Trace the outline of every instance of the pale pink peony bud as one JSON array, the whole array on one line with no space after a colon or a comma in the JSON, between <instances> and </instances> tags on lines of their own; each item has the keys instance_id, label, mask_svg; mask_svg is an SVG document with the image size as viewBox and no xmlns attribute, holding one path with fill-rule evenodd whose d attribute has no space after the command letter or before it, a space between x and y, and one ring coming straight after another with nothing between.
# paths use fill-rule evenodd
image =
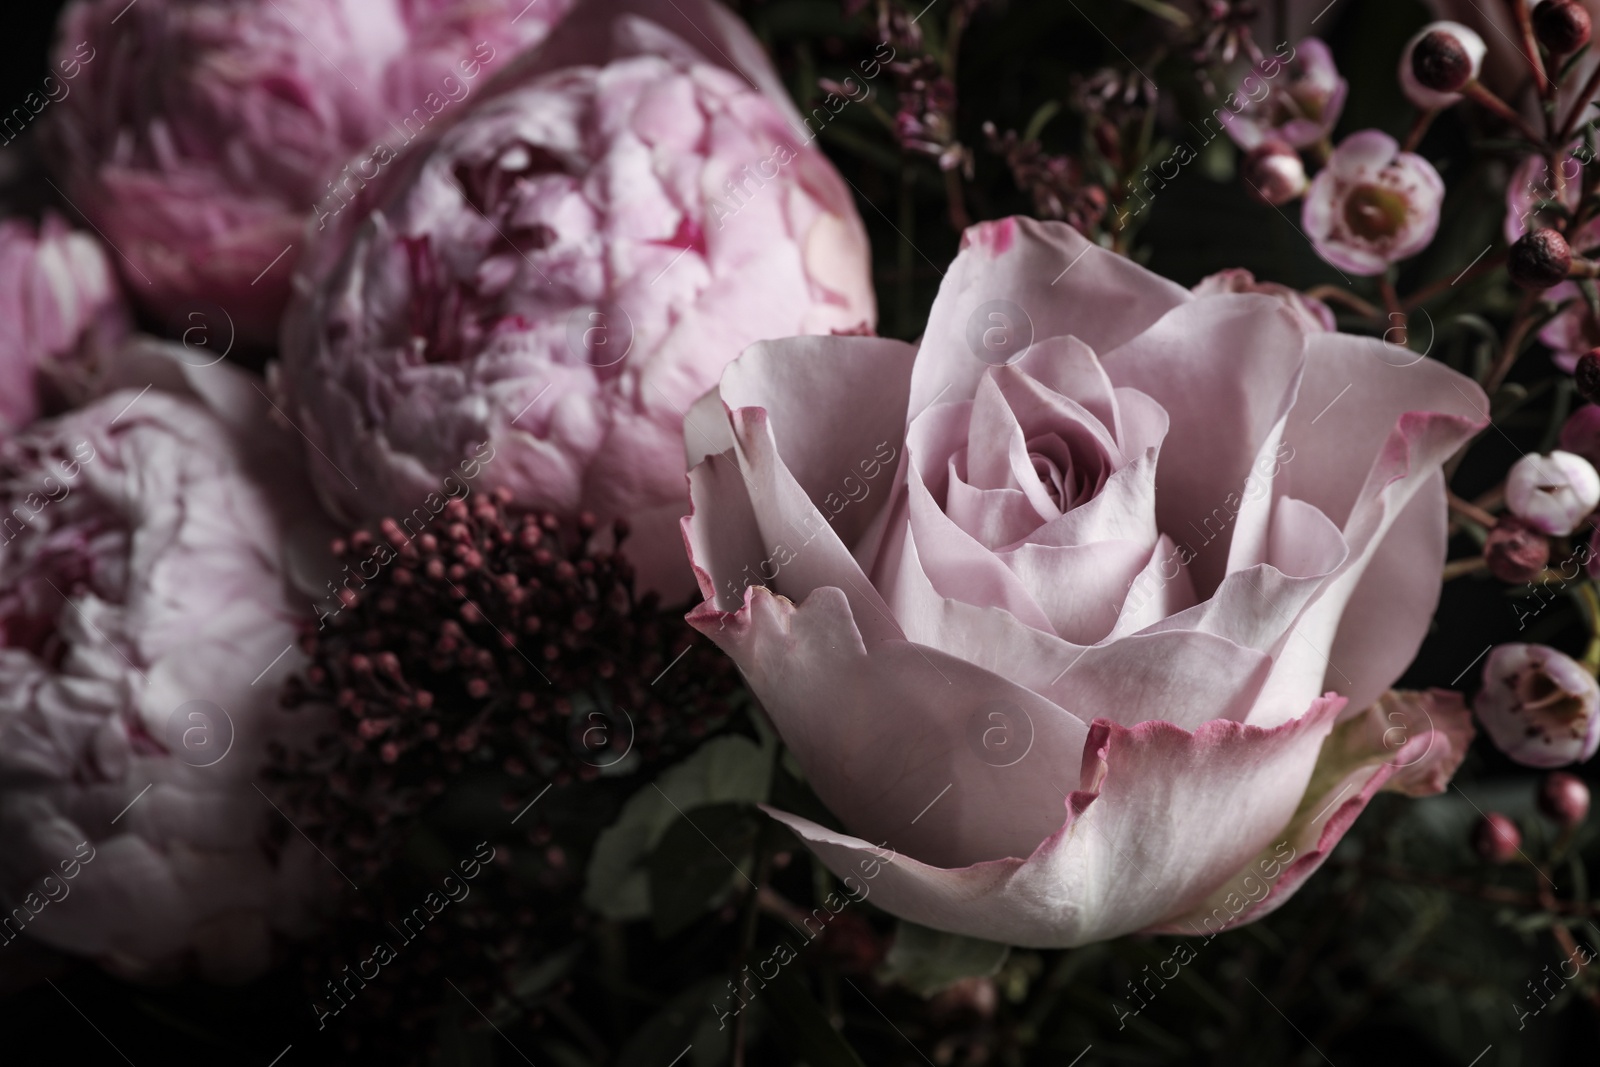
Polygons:
<instances>
[{"instance_id":1,"label":"pale pink peony bud","mask_svg":"<svg viewBox=\"0 0 1600 1067\"><path fill-rule=\"evenodd\" d=\"M1506 503L1511 512L1537 529L1554 536L1562 536L1573 532L1600 502L1600 475L1587 459L1569 452L1557 450L1546 455L1534 454L1526 455L1511 467L1506 484Z\"/></svg>"},{"instance_id":2,"label":"pale pink peony bud","mask_svg":"<svg viewBox=\"0 0 1600 1067\"><path fill-rule=\"evenodd\" d=\"M1449 107L1461 99L1461 90L1478 76L1487 49L1482 37L1468 27L1456 22L1440 21L1427 25L1409 40L1402 53L1399 68L1399 79L1405 95L1419 108L1434 109Z\"/></svg>"},{"instance_id":3,"label":"pale pink peony bud","mask_svg":"<svg viewBox=\"0 0 1600 1067\"><path fill-rule=\"evenodd\" d=\"M93 361L109 349L126 329L127 323L114 273L98 240L91 235L71 230L52 214L37 228L22 219L0 221L0 368L0 435L6 435L30 423L40 413L40 371L78 361Z\"/></svg>"},{"instance_id":4,"label":"pale pink peony bud","mask_svg":"<svg viewBox=\"0 0 1600 1067\"><path fill-rule=\"evenodd\" d=\"M543 0L533 5L423 0L97 0L77 0L62 13L55 56L69 91L46 116L50 155L68 196L126 258L118 262L131 291L146 307L179 327L190 310L205 303L223 307L247 342L274 341L295 259L304 248L306 222L320 202L332 211L373 176L375 139L397 149L467 106L495 67L544 36L572 0Z\"/></svg>"},{"instance_id":5,"label":"pale pink peony bud","mask_svg":"<svg viewBox=\"0 0 1600 1067\"><path fill-rule=\"evenodd\" d=\"M318 246L285 326L282 378L288 412L314 445L309 456L321 495L346 519L410 515L433 495L446 494L463 462L481 465L483 484L507 487L521 507L631 521L628 555L639 567L642 586L687 596L693 584L677 523L687 509L684 415L742 349L763 338L852 331L875 320L866 238L849 189L813 142L777 84L756 43L724 8L679 0L659 13L671 26L642 28L609 2L586 5L484 101L377 191L371 217L344 216ZM569 67L574 55L598 62Z\"/></svg>"},{"instance_id":6,"label":"pale pink peony bud","mask_svg":"<svg viewBox=\"0 0 1600 1067\"><path fill-rule=\"evenodd\" d=\"M1382 273L1389 265L1421 251L1431 241L1437 229L1445 185L1436 170L1421 156L1399 150L1398 142L1379 130L1365 130L1347 137L1334 152L1327 166L1315 177L1303 201L1302 222L1319 255L1339 269L1363 276Z\"/></svg>"},{"instance_id":7,"label":"pale pink peony bud","mask_svg":"<svg viewBox=\"0 0 1600 1067\"><path fill-rule=\"evenodd\" d=\"M1474 703L1474 712L1496 746L1514 761L1533 767L1554 767L1588 759L1600 744L1600 717L1596 713L1600 690L1593 675L1582 665L1556 649L1534 644L1505 644L1491 651L1483 669L1483 685Z\"/></svg>"}]
</instances>

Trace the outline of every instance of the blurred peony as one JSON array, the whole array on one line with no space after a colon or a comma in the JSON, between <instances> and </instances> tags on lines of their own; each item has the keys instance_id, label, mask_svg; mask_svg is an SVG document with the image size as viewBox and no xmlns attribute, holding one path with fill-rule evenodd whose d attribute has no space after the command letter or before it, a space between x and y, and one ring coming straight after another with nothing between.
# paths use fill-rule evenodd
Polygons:
<instances>
[{"instance_id":1,"label":"blurred peony","mask_svg":"<svg viewBox=\"0 0 1600 1067\"><path fill-rule=\"evenodd\" d=\"M1474 703L1474 711L1495 745L1511 759L1531 767L1554 767L1589 759L1600 744L1600 716L1596 715L1600 694L1594 675L1580 663L1550 647L1533 644L1505 644L1492 649L1483 669L1483 686Z\"/></svg>"},{"instance_id":2,"label":"blurred peony","mask_svg":"<svg viewBox=\"0 0 1600 1067\"><path fill-rule=\"evenodd\" d=\"M1250 271L1233 267L1208 276L1194 286L1192 292L1197 296L1212 296L1230 293L1258 293L1278 298L1285 303L1308 332L1334 332L1337 328L1333 313L1326 303L1280 283L1258 282Z\"/></svg>"},{"instance_id":3,"label":"blurred peony","mask_svg":"<svg viewBox=\"0 0 1600 1067\"><path fill-rule=\"evenodd\" d=\"M363 155L354 176L336 171L377 137L397 151L440 116L461 107L494 67L543 37L571 0L543 0L526 8L497 0L139 0L77 0L64 11L56 40L58 61L75 63L76 88L49 111L47 130L53 161L69 196L127 259L120 263L131 292L153 312L179 324L197 304L218 304L233 318L241 338L254 343L272 342L314 204L331 213L384 160Z\"/></svg>"},{"instance_id":4,"label":"blurred peony","mask_svg":"<svg viewBox=\"0 0 1600 1067\"><path fill-rule=\"evenodd\" d=\"M1437 230L1445 184L1431 164L1414 153L1400 151L1397 141L1378 130L1365 130L1352 135L1339 144L1325 168L1317 174L1303 202L1302 222L1319 255L1336 267L1359 275L1378 275L1392 263L1411 256L1428 245Z\"/></svg>"},{"instance_id":5,"label":"blurred peony","mask_svg":"<svg viewBox=\"0 0 1600 1067\"><path fill-rule=\"evenodd\" d=\"M294 508L265 489L257 471L288 469L257 394L221 367L206 371L205 390L232 412L256 411L248 426L229 427L197 398L159 390L120 390L73 413L37 424L0 447L0 887L14 907L4 932L95 959L124 977L152 978L195 967L208 977L240 981L266 968L273 935L297 931L321 861L252 785L271 743L302 739L317 721L310 710L294 715L278 708L278 681L303 660L293 649L297 616L284 575L283 528Z\"/></svg>"},{"instance_id":6,"label":"blurred peony","mask_svg":"<svg viewBox=\"0 0 1600 1067\"><path fill-rule=\"evenodd\" d=\"M1319 864L1380 787L1416 794L1444 788L1472 732L1455 694L1386 694L1429 629L1447 542L1442 462L1483 426L1481 389L1435 360L1391 367L1361 337L1309 331L1282 300L1255 293L1195 296L1057 224L1011 219L972 227L941 285L920 347L880 338L794 338L751 346L691 412L692 513L682 524L705 600L689 620L733 657L816 791L848 831L776 812L837 874L870 880L872 901L907 920L973 936L1027 946L1072 946L1137 930L1183 930L1245 922L1278 906Z\"/></svg>"},{"instance_id":7,"label":"blurred peony","mask_svg":"<svg viewBox=\"0 0 1600 1067\"><path fill-rule=\"evenodd\" d=\"M1555 536L1570 534L1600 503L1600 475L1587 459L1573 453L1557 450L1546 455L1534 454L1525 455L1512 466L1506 481L1506 505L1512 513L1543 533Z\"/></svg>"},{"instance_id":8,"label":"blurred peony","mask_svg":"<svg viewBox=\"0 0 1600 1067\"><path fill-rule=\"evenodd\" d=\"M875 320L867 243L847 186L801 129L793 108L720 64L731 54L764 85L776 83L758 47L731 15L710 3L694 5L695 25L662 9L673 32L624 13L626 5L598 3L580 10L512 78L380 189L369 220L346 216L319 251L286 322L281 382L289 412L314 445L311 461L320 492L350 522L411 513L481 443L493 451L493 477L522 507L629 520L641 587L686 596L693 589L675 522L685 508L682 414L741 349L760 338L859 329ZM701 26L718 37L705 59L684 42ZM576 57L606 60L600 65L562 66Z\"/></svg>"},{"instance_id":9,"label":"blurred peony","mask_svg":"<svg viewBox=\"0 0 1600 1067\"><path fill-rule=\"evenodd\" d=\"M0 221L0 320L6 325L0 336L0 439L28 424L40 413L40 371L48 362L80 355L92 359L96 350L109 349L126 329L126 318L114 275L100 242L90 235L70 230L59 217L51 215L36 229L30 222L14 219Z\"/></svg>"},{"instance_id":10,"label":"blurred peony","mask_svg":"<svg viewBox=\"0 0 1600 1067\"><path fill-rule=\"evenodd\" d=\"M1318 38L1306 38L1291 48L1285 58L1282 47L1256 65L1235 88L1244 106L1236 113L1225 109L1218 114L1231 138L1243 149L1252 149L1268 140L1277 139L1295 148L1311 147L1330 135L1340 116L1348 89L1347 81L1341 78L1327 46Z\"/></svg>"}]
</instances>

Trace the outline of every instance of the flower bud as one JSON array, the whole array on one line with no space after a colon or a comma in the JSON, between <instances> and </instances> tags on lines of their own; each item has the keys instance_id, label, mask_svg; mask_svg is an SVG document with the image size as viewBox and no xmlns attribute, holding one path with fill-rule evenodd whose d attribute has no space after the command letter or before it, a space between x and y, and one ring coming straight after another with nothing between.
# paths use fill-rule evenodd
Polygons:
<instances>
[{"instance_id":1,"label":"flower bud","mask_svg":"<svg viewBox=\"0 0 1600 1067\"><path fill-rule=\"evenodd\" d=\"M1572 261L1571 251L1565 239L1555 230L1543 228L1531 231L1516 241L1510 248L1507 268L1512 281L1522 288L1533 290L1546 290L1566 280Z\"/></svg>"},{"instance_id":2,"label":"flower bud","mask_svg":"<svg viewBox=\"0 0 1600 1067\"><path fill-rule=\"evenodd\" d=\"M1600 717L1595 714L1600 701L1600 686L1586 668L1561 652L1547 646L1531 644L1505 644L1491 651L1483 671L1483 686L1474 702L1474 711L1494 744L1512 760L1530 767L1555 767L1590 758L1600 741Z\"/></svg>"},{"instance_id":3,"label":"flower bud","mask_svg":"<svg viewBox=\"0 0 1600 1067\"><path fill-rule=\"evenodd\" d=\"M1591 403L1580 406L1568 417L1561 430L1558 443L1562 450L1582 456L1600 469L1600 404Z\"/></svg>"},{"instance_id":4,"label":"flower bud","mask_svg":"<svg viewBox=\"0 0 1600 1067\"><path fill-rule=\"evenodd\" d=\"M1472 846L1479 856L1489 863L1502 864L1515 860L1520 855L1521 833L1513 820L1497 811L1485 814L1475 825L1472 835Z\"/></svg>"},{"instance_id":5,"label":"flower bud","mask_svg":"<svg viewBox=\"0 0 1600 1067\"><path fill-rule=\"evenodd\" d=\"M1250 150L1244 158L1241 173L1254 197L1272 206L1280 206L1301 196L1309 184L1302 160L1296 151L1283 141L1268 140Z\"/></svg>"},{"instance_id":6,"label":"flower bud","mask_svg":"<svg viewBox=\"0 0 1600 1067\"><path fill-rule=\"evenodd\" d=\"M1575 454L1558 450L1545 455L1530 454L1517 461L1508 474L1506 485L1506 503L1512 513L1546 534L1562 536L1572 533L1600 502L1600 475L1589 461Z\"/></svg>"},{"instance_id":7,"label":"flower bud","mask_svg":"<svg viewBox=\"0 0 1600 1067\"><path fill-rule=\"evenodd\" d=\"M1429 24L1411 39L1402 53L1399 70L1399 78L1405 95L1418 107L1428 109L1446 108L1461 100L1460 91L1477 77L1487 49L1483 39L1470 28L1455 22L1442 21Z\"/></svg>"},{"instance_id":8,"label":"flower bud","mask_svg":"<svg viewBox=\"0 0 1600 1067\"><path fill-rule=\"evenodd\" d=\"M1512 516L1504 516L1489 533L1484 548L1484 558L1490 573L1503 582L1518 583L1529 582L1543 571L1549 561L1549 542L1545 536L1522 520Z\"/></svg>"},{"instance_id":9,"label":"flower bud","mask_svg":"<svg viewBox=\"0 0 1600 1067\"><path fill-rule=\"evenodd\" d=\"M1537 798L1538 806L1541 812L1564 829L1570 829L1580 824L1586 819L1590 805L1590 792L1586 784L1576 776L1566 772L1556 771L1547 775L1541 784Z\"/></svg>"},{"instance_id":10,"label":"flower bud","mask_svg":"<svg viewBox=\"0 0 1600 1067\"><path fill-rule=\"evenodd\" d=\"M1591 350L1580 357L1574 367L1574 385L1579 396L1591 405L1600 400L1600 350Z\"/></svg>"},{"instance_id":11,"label":"flower bud","mask_svg":"<svg viewBox=\"0 0 1600 1067\"><path fill-rule=\"evenodd\" d=\"M1576 0L1545 0L1532 10L1532 23L1537 40L1551 55L1562 56L1569 55L1581 49L1589 42L1591 33L1591 19L1585 8Z\"/></svg>"}]
</instances>

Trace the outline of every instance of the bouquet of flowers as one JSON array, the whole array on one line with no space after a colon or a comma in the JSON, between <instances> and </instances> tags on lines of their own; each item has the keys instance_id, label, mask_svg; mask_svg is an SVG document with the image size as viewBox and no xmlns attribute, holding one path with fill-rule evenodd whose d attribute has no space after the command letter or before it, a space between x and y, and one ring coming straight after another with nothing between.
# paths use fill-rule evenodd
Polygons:
<instances>
[{"instance_id":1,"label":"bouquet of flowers","mask_svg":"<svg viewBox=\"0 0 1600 1067\"><path fill-rule=\"evenodd\" d=\"M0 313L0 1000L19 1046L161 1061L579 1067L1578 1062L1600 1021L1589 760L1600 746L1600 70L1581 0L1300 4L1246 0L533 0L75 0L47 11L54 43L0 127Z\"/></svg>"}]
</instances>

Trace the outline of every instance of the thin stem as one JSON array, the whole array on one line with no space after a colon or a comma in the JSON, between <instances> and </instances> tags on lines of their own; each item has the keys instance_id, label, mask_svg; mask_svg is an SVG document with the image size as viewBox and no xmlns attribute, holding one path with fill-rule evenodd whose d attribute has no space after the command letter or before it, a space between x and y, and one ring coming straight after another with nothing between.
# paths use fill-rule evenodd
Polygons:
<instances>
[{"instance_id":1,"label":"thin stem","mask_svg":"<svg viewBox=\"0 0 1600 1067\"><path fill-rule=\"evenodd\" d=\"M1485 393L1492 396L1506 378L1520 353L1522 342L1535 323L1531 313L1537 297L1537 293L1529 292L1522 299L1515 320L1515 324L1499 356L1486 375L1482 383Z\"/></svg>"},{"instance_id":2,"label":"thin stem","mask_svg":"<svg viewBox=\"0 0 1600 1067\"><path fill-rule=\"evenodd\" d=\"M1418 290L1405 300L1402 305L1403 309L1409 312L1420 307L1459 283L1476 279L1503 266L1508 258L1509 250L1503 250L1478 261L1462 274L1453 279L1440 279Z\"/></svg>"},{"instance_id":3,"label":"thin stem","mask_svg":"<svg viewBox=\"0 0 1600 1067\"><path fill-rule=\"evenodd\" d=\"M1481 555L1447 562L1442 570L1442 581L1447 582L1462 577L1487 571L1487 560Z\"/></svg>"},{"instance_id":4,"label":"thin stem","mask_svg":"<svg viewBox=\"0 0 1600 1067\"><path fill-rule=\"evenodd\" d=\"M1408 333L1408 318L1402 306L1392 280L1389 276L1385 276L1379 282L1380 290L1391 327L1395 328L1392 324L1395 316L1399 316L1401 321L1398 327L1402 335L1398 340L1398 345L1403 346L1407 343ZM1385 330L1385 343L1388 343L1387 330Z\"/></svg>"},{"instance_id":5,"label":"thin stem","mask_svg":"<svg viewBox=\"0 0 1600 1067\"><path fill-rule=\"evenodd\" d=\"M1584 84L1565 123L1561 125L1556 141L1558 145L1564 145L1571 139L1596 92L1600 90L1600 67L1596 67Z\"/></svg>"},{"instance_id":6,"label":"thin stem","mask_svg":"<svg viewBox=\"0 0 1600 1067\"><path fill-rule=\"evenodd\" d=\"M1434 119L1439 114L1439 109L1425 109L1418 114L1404 142L1403 151L1413 153L1426 133Z\"/></svg>"},{"instance_id":7,"label":"thin stem","mask_svg":"<svg viewBox=\"0 0 1600 1067\"><path fill-rule=\"evenodd\" d=\"M1383 313L1379 308L1346 289L1330 284L1323 284L1306 291L1306 296L1328 302L1340 303L1361 315L1375 321L1382 321Z\"/></svg>"},{"instance_id":8,"label":"thin stem","mask_svg":"<svg viewBox=\"0 0 1600 1067\"><path fill-rule=\"evenodd\" d=\"M1545 144L1545 137L1533 129L1519 113L1480 83L1473 81L1463 88L1461 93L1513 125L1533 144L1543 151Z\"/></svg>"},{"instance_id":9,"label":"thin stem","mask_svg":"<svg viewBox=\"0 0 1600 1067\"><path fill-rule=\"evenodd\" d=\"M1541 98L1548 99L1554 86L1545 69L1537 46L1531 20L1530 5L1524 0L1506 0L1512 15L1518 26L1521 39L1520 48L1534 75L1537 89Z\"/></svg>"},{"instance_id":10,"label":"thin stem","mask_svg":"<svg viewBox=\"0 0 1600 1067\"><path fill-rule=\"evenodd\" d=\"M1469 518L1487 529L1492 529L1498 522L1497 518L1488 511L1450 491L1448 495L1448 502L1451 511Z\"/></svg>"}]
</instances>

